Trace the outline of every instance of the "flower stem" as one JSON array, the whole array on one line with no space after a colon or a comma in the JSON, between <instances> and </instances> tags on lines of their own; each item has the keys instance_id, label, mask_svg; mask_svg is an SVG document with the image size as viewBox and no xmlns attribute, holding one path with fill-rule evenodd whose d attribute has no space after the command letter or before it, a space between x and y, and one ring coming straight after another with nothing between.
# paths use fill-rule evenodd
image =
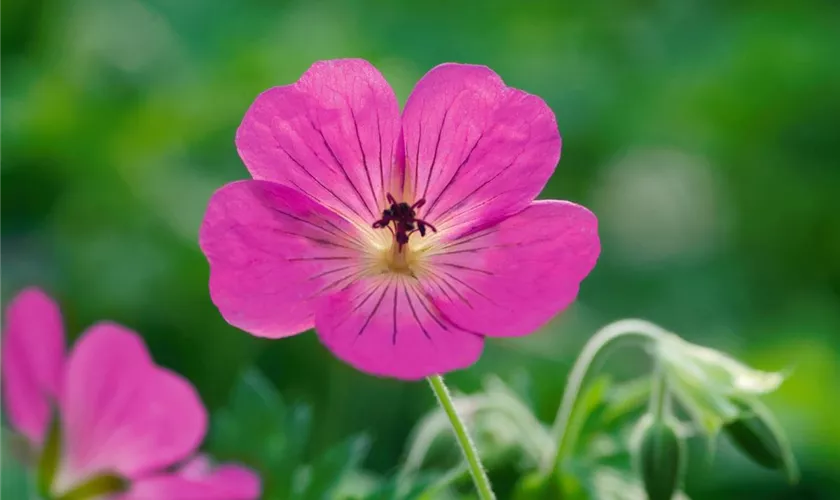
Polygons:
<instances>
[{"instance_id":1,"label":"flower stem","mask_svg":"<svg viewBox=\"0 0 840 500\"><path fill-rule=\"evenodd\" d=\"M587 342L581 354L576 360L568 378L561 403L552 430L552 434L556 447L553 459L547 459L543 461L542 472L549 473L556 471L560 466L574 441L575 437L569 435L568 429L578 396L590 368L598 356L610 345L616 340L630 336L647 341L655 341L668 334L665 330L647 321L636 319L626 319L614 322L602 328Z\"/></svg>"},{"instance_id":2,"label":"flower stem","mask_svg":"<svg viewBox=\"0 0 840 500\"><path fill-rule=\"evenodd\" d=\"M492 490L489 479L482 465L476 448L468 434L466 427L456 411L450 394L441 376L434 375L427 378L440 404L449 418L452 427L466 460L480 499L485 500L494 500L495 496Z\"/></svg>"}]
</instances>

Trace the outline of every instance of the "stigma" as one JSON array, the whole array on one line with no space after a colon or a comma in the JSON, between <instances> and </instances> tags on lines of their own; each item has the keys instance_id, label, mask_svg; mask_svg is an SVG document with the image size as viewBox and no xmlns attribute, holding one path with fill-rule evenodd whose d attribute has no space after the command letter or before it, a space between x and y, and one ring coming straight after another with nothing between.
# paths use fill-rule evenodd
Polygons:
<instances>
[{"instance_id":1,"label":"stigma","mask_svg":"<svg viewBox=\"0 0 840 500\"><path fill-rule=\"evenodd\" d=\"M377 229L388 228L394 236L397 246L397 252L401 253L404 247L408 242L410 236L416 232L419 232L421 237L425 236L428 228L435 233L438 230L431 224L424 220L417 217L417 211L425 204L426 200L421 199L411 205L405 202L397 202L389 192L386 197L391 206L382 212L382 218L373 223L372 228Z\"/></svg>"}]
</instances>

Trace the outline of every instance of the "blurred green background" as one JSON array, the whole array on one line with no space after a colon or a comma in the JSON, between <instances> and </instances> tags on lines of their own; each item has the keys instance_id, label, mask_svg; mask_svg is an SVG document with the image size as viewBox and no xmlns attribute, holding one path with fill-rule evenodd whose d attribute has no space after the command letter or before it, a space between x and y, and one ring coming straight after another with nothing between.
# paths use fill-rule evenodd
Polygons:
<instances>
[{"instance_id":1,"label":"blurred green background","mask_svg":"<svg viewBox=\"0 0 840 500\"><path fill-rule=\"evenodd\" d=\"M510 85L542 96L556 113L564 143L562 161L542 197L570 199L590 207L600 218L603 252L597 268L584 283L577 304L538 335L512 340L491 340L480 363L448 378L455 387L472 392L488 372L508 381L530 380L527 390L539 417L550 422L557 408L570 364L596 327L629 315L649 319L691 340L726 351L763 370L790 369L793 376L768 401L789 432L804 473L800 486L788 487L781 476L760 470L723 443L713 461L698 459L691 463L687 491L694 499L840 498L840 164L837 149L840 144L840 4L823 0L730 2L693 0L614 2L451 2L128 0L9 0L2 4L2 304L21 288L35 283L59 298L72 336L97 319L110 318L142 332L157 360L191 378L212 410L224 404L240 372L255 363L289 400L312 404L315 422L308 454L314 455L355 432L368 431L374 440L364 467L383 473L393 472L401 462L409 429L434 403L427 386L366 377L335 361L311 333L281 341L258 340L226 324L208 299L206 263L197 246L197 229L210 194L227 181L248 177L233 146L234 132L254 96L270 86L292 83L316 59L364 57L381 69L403 103L414 83L431 67L449 61L490 65ZM642 372L643 357L614 358L606 368L621 373ZM496 477L503 487L514 478Z\"/></svg>"}]
</instances>

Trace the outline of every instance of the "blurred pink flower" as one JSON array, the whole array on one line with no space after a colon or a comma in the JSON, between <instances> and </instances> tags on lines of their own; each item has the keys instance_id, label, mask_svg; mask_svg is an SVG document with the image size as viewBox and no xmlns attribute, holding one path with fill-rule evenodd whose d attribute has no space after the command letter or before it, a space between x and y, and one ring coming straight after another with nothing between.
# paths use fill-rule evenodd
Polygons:
<instances>
[{"instance_id":1,"label":"blurred pink flower","mask_svg":"<svg viewBox=\"0 0 840 500\"><path fill-rule=\"evenodd\" d=\"M235 138L238 152L254 179L222 186L211 198L200 232L200 245L210 264L210 296L230 324L258 336L280 339L314 327L323 343L338 357L366 373L412 380L469 366L480 357L485 336L518 336L533 332L574 300L580 283L594 266L599 252L596 216L581 206L565 201L533 201L553 172L559 158L561 142L554 115L542 99L505 85L497 74L482 66L446 64L434 68L417 83L401 116L396 97L380 73L363 59L316 62L294 85L272 88L259 95L247 112Z\"/></svg>"},{"instance_id":2,"label":"blurred pink flower","mask_svg":"<svg viewBox=\"0 0 840 500\"><path fill-rule=\"evenodd\" d=\"M207 413L196 391L186 379L155 364L139 335L119 325L103 322L94 325L84 332L66 358L61 314L56 303L39 289L29 288L15 297L7 308L2 343L2 381L4 409L13 428L25 437L35 451L40 452L45 446L53 414L58 416L60 427L60 456L52 491L56 495L63 494L99 476L115 473L128 482L128 491L112 498L123 500L155 499L160 500L249 500L259 497L260 480L251 470L233 465L224 465L212 470L203 459L194 459L173 472L167 472L168 468L185 460L197 450L207 430Z\"/></svg>"}]
</instances>

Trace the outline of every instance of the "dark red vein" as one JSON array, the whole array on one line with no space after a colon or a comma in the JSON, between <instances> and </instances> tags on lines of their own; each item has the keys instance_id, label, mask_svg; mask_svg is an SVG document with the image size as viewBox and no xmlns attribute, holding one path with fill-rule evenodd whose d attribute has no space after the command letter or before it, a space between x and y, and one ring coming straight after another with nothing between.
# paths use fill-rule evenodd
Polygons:
<instances>
[{"instance_id":1,"label":"dark red vein","mask_svg":"<svg viewBox=\"0 0 840 500\"><path fill-rule=\"evenodd\" d=\"M317 274L310 277L309 280L314 280L331 274L349 269L350 269L356 266L346 266L342 267L336 268Z\"/></svg>"},{"instance_id":2,"label":"dark red vein","mask_svg":"<svg viewBox=\"0 0 840 500\"><path fill-rule=\"evenodd\" d=\"M434 277L434 278L447 286L457 295L459 299L471 309L474 309L471 303L467 298L463 296L457 288L444 278L429 270L430 275ZM440 284L436 283L441 290L450 302L454 302L451 297Z\"/></svg>"},{"instance_id":3,"label":"dark red vein","mask_svg":"<svg viewBox=\"0 0 840 500\"><path fill-rule=\"evenodd\" d=\"M338 165L346 180L352 188L359 200L372 217L376 217L374 213L368 205L361 193L351 179L342 162L338 158L326 139L326 138L321 129L315 126L314 122L310 118L309 120L312 127L320 136L324 145L336 163Z\"/></svg>"},{"instance_id":4,"label":"dark red vein","mask_svg":"<svg viewBox=\"0 0 840 500\"><path fill-rule=\"evenodd\" d=\"M406 298L410 307L412 314L415 320L423 333L427 339L431 340L431 336L423 325L418 316L412 302L408 290L407 286L403 289Z\"/></svg>"},{"instance_id":5,"label":"dark red vein","mask_svg":"<svg viewBox=\"0 0 840 500\"><path fill-rule=\"evenodd\" d=\"M503 307L492 299L471 285L452 274L446 271L441 271L444 273L450 278L467 288L474 293L495 305L499 307Z\"/></svg>"},{"instance_id":6,"label":"dark red vein","mask_svg":"<svg viewBox=\"0 0 840 500\"><path fill-rule=\"evenodd\" d=\"M520 152L505 168L501 169L492 177L484 182L463 198L442 212L439 216L439 220L444 220L444 217L449 213L466 204L469 199L482 189L495 180L503 173L514 164L521 154Z\"/></svg>"},{"instance_id":7,"label":"dark red vein","mask_svg":"<svg viewBox=\"0 0 840 500\"><path fill-rule=\"evenodd\" d=\"M350 107L351 118L352 118L354 125L355 133L362 157L363 164L366 176L368 181L373 203L375 204L377 199L370 174L365 152L362 143L360 136L358 125L353 109Z\"/></svg>"},{"instance_id":8,"label":"dark red vein","mask_svg":"<svg viewBox=\"0 0 840 500\"><path fill-rule=\"evenodd\" d=\"M416 197L417 189L417 182L419 175L419 156L423 134L422 136L422 112L425 108L425 106L421 108L420 119L418 123L418 133L417 146L415 158L415 174L413 178L413 191Z\"/></svg>"},{"instance_id":9,"label":"dark red vein","mask_svg":"<svg viewBox=\"0 0 840 500\"><path fill-rule=\"evenodd\" d=\"M375 286L374 286L361 302L358 303L351 311L351 313L356 311L362 307L373 294L377 291L382 288L382 286L386 284L386 281L382 281ZM362 295L360 294L356 298Z\"/></svg>"},{"instance_id":10,"label":"dark red vein","mask_svg":"<svg viewBox=\"0 0 840 500\"><path fill-rule=\"evenodd\" d=\"M423 297L418 295L418 300L424 308L429 316L436 322L437 322L440 327L446 331L449 331L448 327L430 310Z\"/></svg>"},{"instance_id":11,"label":"dark red vein","mask_svg":"<svg viewBox=\"0 0 840 500\"><path fill-rule=\"evenodd\" d=\"M463 245L471 242L485 237L498 231L498 230L494 228L486 229L481 233L476 235L471 235L469 238L461 240L457 240L454 242L440 248L441 251ZM449 253L447 252L440 252L443 253Z\"/></svg>"},{"instance_id":12,"label":"dark red vein","mask_svg":"<svg viewBox=\"0 0 840 500\"><path fill-rule=\"evenodd\" d=\"M464 270L469 271L475 272L491 276L494 275L493 273L482 269L476 268L471 267L453 263L445 262L437 262L437 264Z\"/></svg>"},{"instance_id":13,"label":"dark red vein","mask_svg":"<svg viewBox=\"0 0 840 500\"><path fill-rule=\"evenodd\" d=\"M384 169L382 155L383 151L382 144L382 136L379 109L376 105L374 107L376 111L377 123L377 133L379 149L378 148L378 153L380 176L380 187L382 191L380 200L384 200L386 196L386 189L384 179Z\"/></svg>"},{"instance_id":14,"label":"dark red vein","mask_svg":"<svg viewBox=\"0 0 840 500\"><path fill-rule=\"evenodd\" d=\"M397 312L398 296L398 292L399 286L395 284L394 288L393 307L392 315L393 313L393 323L392 340L392 344L395 345L397 338Z\"/></svg>"},{"instance_id":15,"label":"dark red vein","mask_svg":"<svg viewBox=\"0 0 840 500\"><path fill-rule=\"evenodd\" d=\"M365 321L358 332L357 337L361 336L367 327L375 313L377 312L382 303L390 285L390 280L387 286L385 286L383 292L378 301Z\"/></svg>"},{"instance_id":16,"label":"dark red vein","mask_svg":"<svg viewBox=\"0 0 840 500\"><path fill-rule=\"evenodd\" d=\"M292 262L305 261L322 260L326 261L327 260L350 260L355 257L331 256L329 257L311 257L289 258L285 260Z\"/></svg>"},{"instance_id":17,"label":"dark red vein","mask_svg":"<svg viewBox=\"0 0 840 500\"><path fill-rule=\"evenodd\" d=\"M340 202L354 214L361 219L365 219L351 205L325 185L294 157L277 141L277 146L306 174L320 186L334 197L338 201ZM311 199L316 200L316 196Z\"/></svg>"},{"instance_id":18,"label":"dark red vein","mask_svg":"<svg viewBox=\"0 0 840 500\"><path fill-rule=\"evenodd\" d=\"M280 233L302 238L313 242L317 244L325 245L340 248L356 251L359 250L359 247L353 247L345 245L340 244L326 239L317 238L294 232L276 228L270 228L274 231Z\"/></svg>"},{"instance_id":19,"label":"dark red vein","mask_svg":"<svg viewBox=\"0 0 840 500\"><path fill-rule=\"evenodd\" d=\"M445 125L448 113L451 108L447 108L444 113L439 130L434 152L432 162L429 168L426 184L423 193L422 198L425 198L427 194L431 179L438 155L443 129ZM416 185L415 190L415 199L417 198L416 193Z\"/></svg>"},{"instance_id":20,"label":"dark red vein","mask_svg":"<svg viewBox=\"0 0 840 500\"><path fill-rule=\"evenodd\" d=\"M468 153L466 157L457 168L447 183L438 194L426 211L426 218L431 219L432 217L432 212L438 202L453 184L462 168L469 160L484 136L482 131L473 146Z\"/></svg>"}]
</instances>

